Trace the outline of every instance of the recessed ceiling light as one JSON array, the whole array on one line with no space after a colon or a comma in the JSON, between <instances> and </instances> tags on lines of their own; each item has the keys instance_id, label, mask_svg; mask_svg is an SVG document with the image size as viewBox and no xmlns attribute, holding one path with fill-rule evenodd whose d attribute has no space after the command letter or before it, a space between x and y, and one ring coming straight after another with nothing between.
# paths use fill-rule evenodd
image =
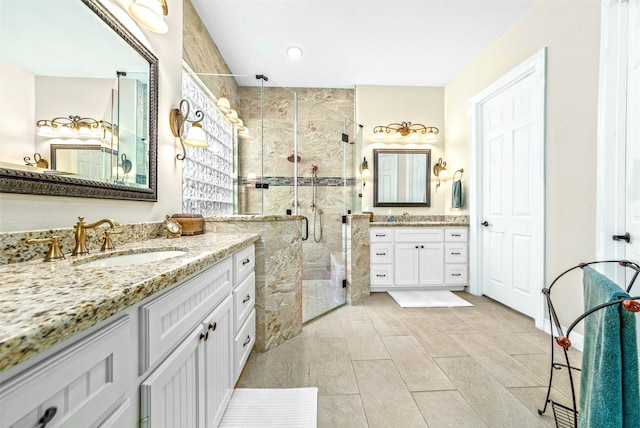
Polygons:
<instances>
[{"instance_id":1,"label":"recessed ceiling light","mask_svg":"<svg viewBox=\"0 0 640 428\"><path fill-rule=\"evenodd\" d=\"M297 46L289 46L291 47L287 48L286 52L289 57L293 59L297 59L301 57L303 54L303 49Z\"/></svg>"}]
</instances>

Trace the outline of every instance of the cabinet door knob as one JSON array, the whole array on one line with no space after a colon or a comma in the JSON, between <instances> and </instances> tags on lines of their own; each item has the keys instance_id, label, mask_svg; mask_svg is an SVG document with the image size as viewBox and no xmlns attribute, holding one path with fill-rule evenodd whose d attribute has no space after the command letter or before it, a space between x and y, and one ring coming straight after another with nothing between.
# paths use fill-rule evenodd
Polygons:
<instances>
[{"instance_id":1,"label":"cabinet door knob","mask_svg":"<svg viewBox=\"0 0 640 428\"><path fill-rule=\"evenodd\" d=\"M245 346L251 342L251 337L248 335L243 344L243 347L247 347Z\"/></svg>"},{"instance_id":2,"label":"cabinet door knob","mask_svg":"<svg viewBox=\"0 0 640 428\"><path fill-rule=\"evenodd\" d=\"M215 331L217 327L217 323L215 321L213 324L209 324L209 328L211 331Z\"/></svg>"},{"instance_id":3,"label":"cabinet door knob","mask_svg":"<svg viewBox=\"0 0 640 428\"><path fill-rule=\"evenodd\" d=\"M206 341L208 338L208 329L205 333L201 333L200 338L200 340L202 340Z\"/></svg>"},{"instance_id":4,"label":"cabinet door knob","mask_svg":"<svg viewBox=\"0 0 640 428\"><path fill-rule=\"evenodd\" d=\"M38 428L45 428L48 423L54 418L57 412L57 407L53 406L46 409L43 415L39 420L38 422L39 424Z\"/></svg>"},{"instance_id":5,"label":"cabinet door knob","mask_svg":"<svg viewBox=\"0 0 640 428\"><path fill-rule=\"evenodd\" d=\"M247 302L251 299L250 295L247 295L243 300L242 302L243 304Z\"/></svg>"},{"instance_id":6,"label":"cabinet door knob","mask_svg":"<svg viewBox=\"0 0 640 428\"><path fill-rule=\"evenodd\" d=\"M246 259L242 262L242 265L246 265L246 264L250 263L250 259L248 258Z\"/></svg>"},{"instance_id":7,"label":"cabinet door knob","mask_svg":"<svg viewBox=\"0 0 640 428\"><path fill-rule=\"evenodd\" d=\"M486 220L480 224L483 225L481 226L488 227L489 225L488 221L486 221Z\"/></svg>"}]
</instances>

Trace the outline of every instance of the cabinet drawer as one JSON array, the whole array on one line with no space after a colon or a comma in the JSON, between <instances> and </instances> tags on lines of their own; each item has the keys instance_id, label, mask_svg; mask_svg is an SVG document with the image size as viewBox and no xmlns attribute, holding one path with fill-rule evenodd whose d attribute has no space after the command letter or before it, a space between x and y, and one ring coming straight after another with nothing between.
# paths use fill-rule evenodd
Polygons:
<instances>
[{"instance_id":1,"label":"cabinet drawer","mask_svg":"<svg viewBox=\"0 0 640 428\"><path fill-rule=\"evenodd\" d=\"M445 265L445 283L448 284L467 285L467 264L462 264L460 265Z\"/></svg>"},{"instance_id":2,"label":"cabinet drawer","mask_svg":"<svg viewBox=\"0 0 640 428\"><path fill-rule=\"evenodd\" d=\"M467 263L467 243L445 243L445 263Z\"/></svg>"},{"instance_id":3,"label":"cabinet drawer","mask_svg":"<svg viewBox=\"0 0 640 428\"><path fill-rule=\"evenodd\" d=\"M247 360L255 342L255 310L254 308L240 330L234 339L234 379L237 381Z\"/></svg>"},{"instance_id":4,"label":"cabinet drawer","mask_svg":"<svg viewBox=\"0 0 640 428\"><path fill-rule=\"evenodd\" d=\"M370 231L370 243L381 242L393 242L393 228L371 228Z\"/></svg>"},{"instance_id":5,"label":"cabinet drawer","mask_svg":"<svg viewBox=\"0 0 640 428\"><path fill-rule=\"evenodd\" d=\"M242 284L235 288L233 292L234 308L234 334L238 332L238 331L253 309L255 302L255 273L251 272L249 276L242 282Z\"/></svg>"},{"instance_id":6,"label":"cabinet drawer","mask_svg":"<svg viewBox=\"0 0 640 428\"><path fill-rule=\"evenodd\" d=\"M370 281L371 285L393 285L393 265L387 265L377 266L371 265L370 272Z\"/></svg>"},{"instance_id":7,"label":"cabinet drawer","mask_svg":"<svg viewBox=\"0 0 640 428\"><path fill-rule=\"evenodd\" d=\"M384 263L393 263L393 244L389 243L387 244L383 243L381 244L371 244L370 249L370 264Z\"/></svg>"},{"instance_id":8,"label":"cabinet drawer","mask_svg":"<svg viewBox=\"0 0 640 428\"><path fill-rule=\"evenodd\" d=\"M233 255L234 273L234 285L240 284L241 281L248 276L250 272L254 271L255 263L255 249L253 244L248 247L240 251Z\"/></svg>"},{"instance_id":9,"label":"cabinet drawer","mask_svg":"<svg viewBox=\"0 0 640 428\"><path fill-rule=\"evenodd\" d=\"M130 322L128 317L123 317L0 385L0 427L33 427L40 426L38 421L47 409L56 408L56 413L48 426L54 427L63 426L82 427L96 425L101 417L121 399L129 384L131 357L129 350L131 342Z\"/></svg>"},{"instance_id":10,"label":"cabinet drawer","mask_svg":"<svg viewBox=\"0 0 640 428\"><path fill-rule=\"evenodd\" d=\"M450 242L468 242L468 228L446 228L445 231L445 241Z\"/></svg>"},{"instance_id":11,"label":"cabinet drawer","mask_svg":"<svg viewBox=\"0 0 640 428\"><path fill-rule=\"evenodd\" d=\"M149 303L140 307L140 340L141 374L158 361L161 357L178 343L215 307L227 296L231 294L232 286L232 262L230 257L222 262L194 277Z\"/></svg>"},{"instance_id":12,"label":"cabinet drawer","mask_svg":"<svg viewBox=\"0 0 640 428\"><path fill-rule=\"evenodd\" d=\"M421 228L399 227L394 230L395 236L395 242L442 242L444 239L444 230L441 228L433 228L425 227Z\"/></svg>"}]
</instances>

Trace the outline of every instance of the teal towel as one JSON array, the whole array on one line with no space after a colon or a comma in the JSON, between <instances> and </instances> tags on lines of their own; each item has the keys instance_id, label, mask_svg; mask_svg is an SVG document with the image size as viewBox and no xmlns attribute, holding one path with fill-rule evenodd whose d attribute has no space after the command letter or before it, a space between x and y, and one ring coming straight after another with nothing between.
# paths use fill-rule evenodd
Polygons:
<instances>
[{"instance_id":1,"label":"teal towel","mask_svg":"<svg viewBox=\"0 0 640 428\"><path fill-rule=\"evenodd\" d=\"M453 181L452 190L452 208L462 208L462 185L461 180L455 180Z\"/></svg>"},{"instance_id":2,"label":"teal towel","mask_svg":"<svg viewBox=\"0 0 640 428\"><path fill-rule=\"evenodd\" d=\"M635 315L627 311L619 304L606 307L595 312L585 318L584 343L581 379L579 428L627 428L638 427L640 422L640 391L638 383L638 355L636 341ZM585 308L587 310L597 305L629 296L625 291L605 276L586 266L583 273Z\"/></svg>"}]
</instances>

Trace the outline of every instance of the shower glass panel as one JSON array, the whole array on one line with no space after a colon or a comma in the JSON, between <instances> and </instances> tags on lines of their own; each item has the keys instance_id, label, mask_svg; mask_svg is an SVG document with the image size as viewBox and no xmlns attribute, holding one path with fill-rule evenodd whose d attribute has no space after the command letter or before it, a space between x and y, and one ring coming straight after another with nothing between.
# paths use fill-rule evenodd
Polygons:
<instances>
[{"instance_id":1,"label":"shower glass panel","mask_svg":"<svg viewBox=\"0 0 640 428\"><path fill-rule=\"evenodd\" d=\"M352 208L353 181L353 152L355 137L352 124L345 116L329 108L341 105L333 102L330 96L325 97L322 104L314 101L313 94L317 94L317 90L298 89L298 154L300 158L298 172L298 214L307 217L309 221L309 238L302 244L303 266L302 279L303 293L303 321L308 321L346 302L346 223L346 216Z\"/></svg>"},{"instance_id":2,"label":"shower glass panel","mask_svg":"<svg viewBox=\"0 0 640 428\"><path fill-rule=\"evenodd\" d=\"M302 266L301 271L304 322L345 303L346 229L343 218L353 210L360 210L360 178L356 166L356 147L360 150L361 128L353 122L353 91L325 89L289 89L258 79L254 87L238 87L234 76L206 75L198 74L216 96L227 97L249 131L249 138L240 138L234 132L234 181L235 185L234 214L245 215L301 215L309 222L309 237L302 242ZM303 239L306 234L305 221L301 221Z\"/></svg>"}]
</instances>

